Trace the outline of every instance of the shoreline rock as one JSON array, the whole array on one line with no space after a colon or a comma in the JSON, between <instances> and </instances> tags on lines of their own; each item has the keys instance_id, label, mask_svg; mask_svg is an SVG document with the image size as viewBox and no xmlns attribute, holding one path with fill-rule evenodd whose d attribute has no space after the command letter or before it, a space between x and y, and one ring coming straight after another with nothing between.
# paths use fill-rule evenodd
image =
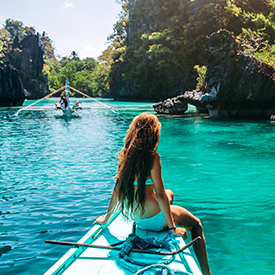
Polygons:
<instances>
[{"instance_id":1,"label":"shoreline rock","mask_svg":"<svg viewBox=\"0 0 275 275\"><path fill-rule=\"evenodd\" d=\"M157 103L153 105L154 110L159 114L165 114L180 115L185 113L188 108L188 106L186 98L182 95L172 98L169 98L161 102Z\"/></svg>"},{"instance_id":2,"label":"shoreline rock","mask_svg":"<svg viewBox=\"0 0 275 275\"><path fill-rule=\"evenodd\" d=\"M208 113L210 118L238 118L261 119L270 119L275 113L275 79L274 81L275 70L271 67L258 61L254 57L247 55L241 51L239 45L232 33L226 30L220 30L210 36L207 44L208 62L207 71L205 76L204 87L202 90L185 91L183 96L189 104L196 106L198 113ZM167 111L164 112L173 114L173 111Z\"/></svg>"},{"instance_id":3,"label":"shoreline rock","mask_svg":"<svg viewBox=\"0 0 275 275\"><path fill-rule=\"evenodd\" d=\"M253 57L245 54L241 51L239 46L232 33L226 30L220 30L210 36L207 46L208 58L208 63L204 86L205 88L191 96L189 92L185 93L188 102L200 108L207 110L210 117L219 118L231 117L238 118L268 118L275 113L275 82L273 76L275 72L273 68L260 62Z\"/></svg>"}]
</instances>

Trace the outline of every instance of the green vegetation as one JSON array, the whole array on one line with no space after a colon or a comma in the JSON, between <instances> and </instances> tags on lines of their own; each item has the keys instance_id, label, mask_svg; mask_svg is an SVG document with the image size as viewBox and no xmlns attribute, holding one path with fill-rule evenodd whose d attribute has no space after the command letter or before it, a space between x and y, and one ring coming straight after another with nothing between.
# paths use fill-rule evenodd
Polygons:
<instances>
[{"instance_id":1,"label":"green vegetation","mask_svg":"<svg viewBox=\"0 0 275 275\"><path fill-rule=\"evenodd\" d=\"M44 74L48 75L48 86L50 92L56 90L65 85L65 81L68 77L71 86L91 96L108 96L109 90L109 74L111 66L110 65L113 61L111 47L104 51L97 61L93 58L86 58L82 60L78 57L77 53L74 50L69 57L63 57L59 60L57 60L54 54L53 42L44 31L41 36L38 32L38 35L40 44L44 53L44 60L45 62L43 70ZM24 27L23 22L7 19L3 27L0 31L0 65L7 53L18 46L18 42L28 35L33 34L35 36L36 32L34 27Z\"/></svg>"},{"instance_id":2,"label":"green vegetation","mask_svg":"<svg viewBox=\"0 0 275 275\"><path fill-rule=\"evenodd\" d=\"M3 58L7 52L12 50L13 47L17 47L18 42L22 40L28 35L35 35L36 31L34 27L24 27L23 23L19 21L8 19L7 19L2 29L0 29L0 58ZM56 60L52 46L52 42L45 32L41 35L38 33L40 43L44 52L44 59L49 60Z\"/></svg>"},{"instance_id":3,"label":"green vegetation","mask_svg":"<svg viewBox=\"0 0 275 275\"><path fill-rule=\"evenodd\" d=\"M226 29L230 31L237 37L246 53L252 55L259 60L275 67L274 45L275 35L275 0L169 0L150 1L146 0L125 0L120 2L124 11L123 15L115 26L113 41L116 41L115 50L123 49L120 54L114 53L114 62L112 66L110 76L111 91L114 96L119 96L119 91L127 89L127 94L134 98L136 94L140 97L155 98L163 98L179 93L186 88L193 89L197 84L197 88L201 86L204 72L200 69L207 65L206 41L210 35L220 29Z\"/></svg>"},{"instance_id":4,"label":"green vegetation","mask_svg":"<svg viewBox=\"0 0 275 275\"><path fill-rule=\"evenodd\" d=\"M198 76L197 79L197 83L196 88L197 90L201 90L203 88L205 76L207 70L206 66L203 66L195 65L194 68L197 72Z\"/></svg>"},{"instance_id":5,"label":"green vegetation","mask_svg":"<svg viewBox=\"0 0 275 275\"><path fill-rule=\"evenodd\" d=\"M58 89L64 85L66 79L69 79L71 86L91 96L107 96L109 91L109 71L110 69L108 65L108 49L99 57L99 61L97 61L93 58L86 58L82 60L80 59L74 50L69 57L62 57L60 61L46 61L46 71L48 74L48 81L50 92Z\"/></svg>"},{"instance_id":6,"label":"green vegetation","mask_svg":"<svg viewBox=\"0 0 275 275\"><path fill-rule=\"evenodd\" d=\"M110 45L97 60L90 58L80 59L74 50L69 57L62 57L59 61L55 58L52 42L45 32L38 34L44 53L45 66L44 73L48 75L48 81L50 92L63 86L66 78L70 80L71 86L91 96L112 96L118 98L153 100L166 98L170 96L177 95L188 89L200 88L202 87L207 65L206 42L210 35L220 29L226 29L232 32L240 43L245 53L252 55L260 61L266 63L275 68L275 0L120 0L116 1L121 4L122 9L118 21L114 24L113 33L109 38ZM22 22L8 19L0 32L0 65L6 52L27 35L37 33L33 27L24 27Z\"/></svg>"}]
</instances>

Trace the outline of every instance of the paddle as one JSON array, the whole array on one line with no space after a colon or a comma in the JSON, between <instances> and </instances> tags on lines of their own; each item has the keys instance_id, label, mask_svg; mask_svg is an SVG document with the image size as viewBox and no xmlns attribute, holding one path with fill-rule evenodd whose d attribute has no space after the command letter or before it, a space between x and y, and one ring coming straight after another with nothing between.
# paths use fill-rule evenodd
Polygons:
<instances>
[{"instance_id":1,"label":"paddle","mask_svg":"<svg viewBox=\"0 0 275 275\"><path fill-rule=\"evenodd\" d=\"M110 246L103 246L91 244L84 244L80 243L66 242L50 240L45 240L45 243L63 245L68 246L72 246L78 248L78 247L82 247L104 249L117 250L121 250L121 248L120 247ZM201 240L201 237L197 237L189 243L183 247L175 251L171 252L153 251L149 250L137 249L132 249L131 252L140 253L152 254L163 255L174 255L179 253L183 251L193 245L200 240Z\"/></svg>"}]
</instances>

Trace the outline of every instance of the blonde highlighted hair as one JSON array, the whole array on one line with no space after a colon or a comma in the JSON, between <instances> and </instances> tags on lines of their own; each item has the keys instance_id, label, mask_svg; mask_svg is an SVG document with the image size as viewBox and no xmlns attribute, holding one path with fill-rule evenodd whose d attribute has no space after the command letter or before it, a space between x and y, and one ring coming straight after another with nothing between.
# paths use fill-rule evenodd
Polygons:
<instances>
[{"instance_id":1,"label":"blonde highlighted hair","mask_svg":"<svg viewBox=\"0 0 275 275\"><path fill-rule=\"evenodd\" d=\"M150 172L152 168L155 155L159 141L161 124L156 116L150 113L142 113L134 118L127 132L124 148L118 153L119 161L115 191L117 201L119 210L126 217L132 216L138 209L144 212L145 194L145 182L150 176ZM136 179L138 183L136 192L134 192L134 182Z\"/></svg>"}]
</instances>

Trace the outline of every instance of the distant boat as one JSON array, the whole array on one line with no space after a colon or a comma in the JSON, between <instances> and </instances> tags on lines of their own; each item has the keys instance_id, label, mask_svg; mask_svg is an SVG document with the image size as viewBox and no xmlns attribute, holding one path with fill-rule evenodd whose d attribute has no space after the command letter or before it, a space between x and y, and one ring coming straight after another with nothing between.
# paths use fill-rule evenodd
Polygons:
<instances>
[{"instance_id":1,"label":"distant boat","mask_svg":"<svg viewBox=\"0 0 275 275\"><path fill-rule=\"evenodd\" d=\"M63 112L64 117L71 117L74 112L79 109L82 109L78 100L73 104L70 103L69 91L68 80L66 80L65 90L65 94L61 94L59 102L55 104L54 109L56 110L60 110L60 108Z\"/></svg>"},{"instance_id":2,"label":"distant boat","mask_svg":"<svg viewBox=\"0 0 275 275\"><path fill-rule=\"evenodd\" d=\"M14 117L18 116L20 112L27 110L49 110L49 108L43 106L39 106L33 107L34 105L43 100L50 97L59 92L60 92L65 89L65 95L67 102L66 104L61 100L57 103L55 104L54 109L57 110L62 110L65 117L70 117L76 110L81 109L82 109L82 105L80 104L78 100L74 104L70 104L69 95L69 89L71 89L76 92L80 94L85 98L89 98L96 102L100 104L105 108L109 108L113 113L120 115L120 113L111 107L106 104L101 102L86 94L68 85L68 81L66 81L66 85L38 100L31 104L20 109L13 115ZM64 106L68 105L68 109Z\"/></svg>"},{"instance_id":3,"label":"distant boat","mask_svg":"<svg viewBox=\"0 0 275 275\"><path fill-rule=\"evenodd\" d=\"M60 105L56 104L55 103L54 110L62 110L64 116L69 117L70 117L78 110L82 109L82 108L79 103L78 101L77 103L73 104L68 104L70 105L65 108L66 107L61 107Z\"/></svg>"},{"instance_id":4,"label":"distant boat","mask_svg":"<svg viewBox=\"0 0 275 275\"><path fill-rule=\"evenodd\" d=\"M67 117L71 117L71 116L75 111L74 109L70 107L63 108L59 107L61 108L56 108L56 107L53 109L58 110L62 110L64 116Z\"/></svg>"}]
</instances>

